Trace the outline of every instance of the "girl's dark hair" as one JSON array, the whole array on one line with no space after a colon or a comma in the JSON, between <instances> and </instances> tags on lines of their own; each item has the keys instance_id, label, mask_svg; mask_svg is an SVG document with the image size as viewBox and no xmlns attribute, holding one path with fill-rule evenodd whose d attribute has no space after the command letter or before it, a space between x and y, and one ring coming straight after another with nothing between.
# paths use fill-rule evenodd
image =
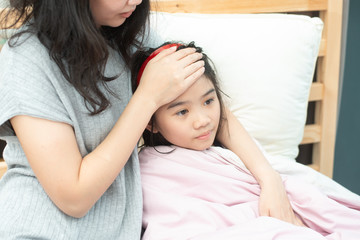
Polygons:
<instances>
[{"instance_id":1,"label":"girl's dark hair","mask_svg":"<svg viewBox=\"0 0 360 240\"><path fill-rule=\"evenodd\" d=\"M127 66L130 66L130 61L132 56L131 52L133 47L138 48L143 40L143 38L137 39L140 33L144 36L146 22L148 18L150 6L149 0L143 0L130 17L120 27L105 27L97 28L91 13L89 0L10 0L10 10L1 12L1 21L8 29L20 24L29 26L10 38L9 45L14 46L21 35L25 33L29 33L36 34L42 44L49 50L49 54L56 63L64 76L78 91L84 98L87 107L93 116L105 110L110 105L109 101L100 89L102 84L111 94L115 95L111 90L107 88L105 82L113 80L118 76L105 77L104 72L107 60L109 55L108 46L110 46L121 54ZM18 16L13 20L13 15Z\"/></svg>"},{"instance_id":2,"label":"girl's dark hair","mask_svg":"<svg viewBox=\"0 0 360 240\"><path fill-rule=\"evenodd\" d=\"M203 52L202 48L195 46L194 41L187 44L176 42L178 44L182 44L176 49L179 50L185 48L191 47L196 49L196 51L203 54L202 60L204 61L205 65L204 64L205 70L204 75L211 81L214 86L216 94L219 100L220 106L220 120L219 124L218 131L222 128L226 121L224 110L224 105L222 97L223 92L220 89L219 84L214 65L210 58ZM132 86L134 93L137 87L137 76L142 64L146 59L149 55L157 49L165 45L175 43L173 42L167 42L156 48L149 48L149 49L136 52L131 65L131 72ZM146 129L143 133L143 146L149 146L153 147L161 145L173 145L169 142L159 133L155 133ZM154 120L154 116L152 116L151 123L152 124L151 129L153 129Z\"/></svg>"}]
</instances>

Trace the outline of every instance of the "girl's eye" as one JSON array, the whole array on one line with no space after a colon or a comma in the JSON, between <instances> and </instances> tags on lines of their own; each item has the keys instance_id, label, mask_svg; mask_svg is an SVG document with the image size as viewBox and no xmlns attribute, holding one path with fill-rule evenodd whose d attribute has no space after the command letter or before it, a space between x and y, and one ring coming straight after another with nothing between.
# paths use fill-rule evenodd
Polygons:
<instances>
[{"instance_id":1,"label":"girl's eye","mask_svg":"<svg viewBox=\"0 0 360 240\"><path fill-rule=\"evenodd\" d=\"M204 105L208 105L212 103L214 100L213 98L206 100L204 104Z\"/></svg>"},{"instance_id":2,"label":"girl's eye","mask_svg":"<svg viewBox=\"0 0 360 240\"><path fill-rule=\"evenodd\" d=\"M178 112L177 111L176 115L181 116L185 115L188 111L186 110L182 110Z\"/></svg>"}]
</instances>

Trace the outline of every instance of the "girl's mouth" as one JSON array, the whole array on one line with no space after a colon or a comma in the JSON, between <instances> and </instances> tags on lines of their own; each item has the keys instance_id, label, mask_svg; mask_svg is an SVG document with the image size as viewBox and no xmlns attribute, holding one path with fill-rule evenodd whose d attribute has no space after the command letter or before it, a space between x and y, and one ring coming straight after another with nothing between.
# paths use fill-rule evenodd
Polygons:
<instances>
[{"instance_id":1,"label":"girl's mouth","mask_svg":"<svg viewBox=\"0 0 360 240\"><path fill-rule=\"evenodd\" d=\"M211 133L211 131L208 131L204 133L197 137L197 139L202 140L206 140L210 137Z\"/></svg>"}]
</instances>

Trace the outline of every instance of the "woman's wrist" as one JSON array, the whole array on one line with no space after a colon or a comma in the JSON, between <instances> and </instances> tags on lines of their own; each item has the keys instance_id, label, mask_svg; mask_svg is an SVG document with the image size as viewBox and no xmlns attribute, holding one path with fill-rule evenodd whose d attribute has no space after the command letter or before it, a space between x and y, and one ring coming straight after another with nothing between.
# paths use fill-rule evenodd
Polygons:
<instances>
[{"instance_id":1,"label":"woman's wrist","mask_svg":"<svg viewBox=\"0 0 360 240\"><path fill-rule=\"evenodd\" d=\"M281 182L282 180L280 174L272 168L268 168L270 169L263 170L259 175L257 179L258 182L261 188L262 187L269 185L273 185L275 183Z\"/></svg>"},{"instance_id":2,"label":"woman's wrist","mask_svg":"<svg viewBox=\"0 0 360 240\"><path fill-rule=\"evenodd\" d=\"M158 104L154 98L153 97L138 90L133 94L131 101L135 101L138 102L138 106L139 105L145 110L150 112L152 117L152 114L159 108Z\"/></svg>"}]
</instances>

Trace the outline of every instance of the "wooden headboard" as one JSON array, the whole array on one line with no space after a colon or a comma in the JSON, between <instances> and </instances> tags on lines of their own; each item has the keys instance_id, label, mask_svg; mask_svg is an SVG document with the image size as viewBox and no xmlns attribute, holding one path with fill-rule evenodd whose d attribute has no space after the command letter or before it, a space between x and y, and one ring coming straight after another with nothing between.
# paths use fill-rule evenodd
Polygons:
<instances>
[{"instance_id":1,"label":"wooden headboard","mask_svg":"<svg viewBox=\"0 0 360 240\"><path fill-rule=\"evenodd\" d=\"M334 152L336 128L338 97L338 91L340 67L341 32L342 18L342 1L334 0L242 0L151 0L151 9L155 11L174 12L212 13L286 13L305 14L311 16L318 16L324 21L324 26L323 35L316 68L316 72L311 89L309 100L309 111L308 115L314 117L306 124L304 135L300 149L300 155L304 149L311 149L310 152L312 160L309 166L332 178L333 170ZM0 177L6 171L6 167L5 163L0 161Z\"/></svg>"},{"instance_id":2,"label":"wooden headboard","mask_svg":"<svg viewBox=\"0 0 360 240\"><path fill-rule=\"evenodd\" d=\"M265 0L174 0L151 0L151 10L163 12L202 13L214 14L221 13L284 13L301 14L320 17L324 23L324 27L322 39L316 67L316 71L309 98L308 121L305 127L304 137L300 146L300 156L304 151L308 155L310 154L311 162L307 162L311 167L332 178L333 171L334 153L338 98L338 87L339 83L342 13L342 1L336 0L273 0L271 1Z\"/></svg>"}]
</instances>

